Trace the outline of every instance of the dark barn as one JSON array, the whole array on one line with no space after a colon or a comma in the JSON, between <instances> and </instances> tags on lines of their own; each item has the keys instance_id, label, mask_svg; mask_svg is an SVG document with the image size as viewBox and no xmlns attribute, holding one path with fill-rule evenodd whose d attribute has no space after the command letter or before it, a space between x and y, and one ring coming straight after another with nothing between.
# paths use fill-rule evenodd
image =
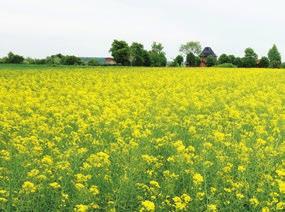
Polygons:
<instances>
[{"instance_id":1,"label":"dark barn","mask_svg":"<svg viewBox=\"0 0 285 212\"><path fill-rule=\"evenodd\" d=\"M207 57L210 56L217 57L217 56L214 52L210 47L208 47L204 48L204 49L200 55L200 67L207 67Z\"/></svg>"}]
</instances>

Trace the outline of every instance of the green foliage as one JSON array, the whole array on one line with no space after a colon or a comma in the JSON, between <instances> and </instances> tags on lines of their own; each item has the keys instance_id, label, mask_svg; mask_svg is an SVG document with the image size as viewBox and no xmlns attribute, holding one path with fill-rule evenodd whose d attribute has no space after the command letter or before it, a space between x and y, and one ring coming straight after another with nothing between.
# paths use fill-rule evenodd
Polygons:
<instances>
[{"instance_id":1,"label":"green foliage","mask_svg":"<svg viewBox=\"0 0 285 212\"><path fill-rule=\"evenodd\" d=\"M224 64L220 64L215 67L226 68L237 68L237 66L231 63L222 63Z\"/></svg>"},{"instance_id":2,"label":"green foliage","mask_svg":"<svg viewBox=\"0 0 285 212\"><path fill-rule=\"evenodd\" d=\"M249 48L245 49L245 57L250 57L255 59L256 61L258 59L258 55L256 54L252 48Z\"/></svg>"},{"instance_id":3,"label":"green foliage","mask_svg":"<svg viewBox=\"0 0 285 212\"><path fill-rule=\"evenodd\" d=\"M207 65L209 67L215 66L217 63L217 61L216 57L212 56L208 56L206 59Z\"/></svg>"},{"instance_id":4,"label":"green foliage","mask_svg":"<svg viewBox=\"0 0 285 212\"><path fill-rule=\"evenodd\" d=\"M243 62L241 58L240 57L236 57L233 63L233 65L237 66L238 67L243 67Z\"/></svg>"},{"instance_id":5,"label":"green foliage","mask_svg":"<svg viewBox=\"0 0 285 212\"><path fill-rule=\"evenodd\" d=\"M270 62L270 67L273 68L280 68L281 62L281 55L278 50L275 44L274 44L272 48L269 50L268 54L268 58Z\"/></svg>"},{"instance_id":6,"label":"green foliage","mask_svg":"<svg viewBox=\"0 0 285 212\"><path fill-rule=\"evenodd\" d=\"M218 59L218 64L230 63L229 62L229 57L225 54L224 54L220 55L220 57Z\"/></svg>"},{"instance_id":7,"label":"green foliage","mask_svg":"<svg viewBox=\"0 0 285 212\"><path fill-rule=\"evenodd\" d=\"M254 51L252 48L248 48L246 49L245 50L245 55L242 59L242 61L243 67L250 68L256 67L257 66L257 62L258 56Z\"/></svg>"},{"instance_id":8,"label":"green foliage","mask_svg":"<svg viewBox=\"0 0 285 212\"><path fill-rule=\"evenodd\" d=\"M3 59L3 63L14 64L20 64L24 62L24 57L13 53L11 52L9 52L7 57L4 57Z\"/></svg>"},{"instance_id":9,"label":"green foliage","mask_svg":"<svg viewBox=\"0 0 285 212\"><path fill-rule=\"evenodd\" d=\"M115 61L119 64L126 66L126 65L130 65L130 49L127 42L124 41L114 40L112 44L111 49L109 50Z\"/></svg>"},{"instance_id":10,"label":"green foliage","mask_svg":"<svg viewBox=\"0 0 285 212\"><path fill-rule=\"evenodd\" d=\"M178 64L176 65L178 66L182 66L184 61L184 60L183 56L179 55L174 59L174 63Z\"/></svg>"},{"instance_id":11,"label":"green foliage","mask_svg":"<svg viewBox=\"0 0 285 212\"><path fill-rule=\"evenodd\" d=\"M233 64L236 58L234 55L228 55L228 62Z\"/></svg>"},{"instance_id":12,"label":"green foliage","mask_svg":"<svg viewBox=\"0 0 285 212\"><path fill-rule=\"evenodd\" d=\"M198 66L199 62L199 58L195 56L191 51L188 55L187 53L186 60L186 66L193 67Z\"/></svg>"},{"instance_id":13,"label":"green foliage","mask_svg":"<svg viewBox=\"0 0 285 212\"><path fill-rule=\"evenodd\" d=\"M61 65L62 63L63 55L61 54L55 54L57 55L52 55L47 57L46 59L46 63L50 65Z\"/></svg>"},{"instance_id":14,"label":"green foliage","mask_svg":"<svg viewBox=\"0 0 285 212\"><path fill-rule=\"evenodd\" d=\"M97 60L95 59L90 59L92 60L88 61L87 65L92 66L99 66L99 64Z\"/></svg>"},{"instance_id":15,"label":"green foliage","mask_svg":"<svg viewBox=\"0 0 285 212\"><path fill-rule=\"evenodd\" d=\"M266 57L262 57L259 62L258 67L263 68L268 68L270 64L270 62L268 58Z\"/></svg>"},{"instance_id":16,"label":"green foliage","mask_svg":"<svg viewBox=\"0 0 285 212\"><path fill-rule=\"evenodd\" d=\"M161 43L157 43L155 41L152 45L152 48L150 52L149 50L150 64L153 67L162 67L166 66L167 62L166 55L165 57L165 52L163 51L163 47Z\"/></svg>"},{"instance_id":17,"label":"green foliage","mask_svg":"<svg viewBox=\"0 0 285 212\"><path fill-rule=\"evenodd\" d=\"M130 49L130 61L132 66L149 66L150 64L149 53L145 50L143 45L139 43L134 42L131 46Z\"/></svg>"},{"instance_id":18,"label":"green foliage","mask_svg":"<svg viewBox=\"0 0 285 212\"><path fill-rule=\"evenodd\" d=\"M78 65L82 64L82 62L80 58L79 57L67 55L68 56L63 56L62 60L62 64L65 65Z\"/></svg>"},{"instance_id":19,"label":"green foliage","mask_svg":"<svg viewBox=\"0 0 285 212\"><path fill-rule=\"evenodd\" d=\"M282 63L280 67L283 69L285 68L285 63Z\"/></svg>"},{"instance_id":20,"label":"green foliage","mask_svg":"<svg viewBox=\"0 0 285 212\"><path fill-rule=\"evenodd\" d=\"M256 59L252 57L245 57L243 58L242 59L242 67L251 68L256 67Z\"/></svg>"},{"instance_id":21,"label":"green foliage","mask_svg":"<svg viewBox=\"0 0 285 212\"><path fill-rule=\"evenodd\" d=\"M197 56L198 55L200 55L202 51L202 47L200 43L201 42L194 41L190 41L192 42L187 42L186 44L182 44L179 51L183 54L187 56L188 54L192 53Z\"/></svg>"}]
</instances>

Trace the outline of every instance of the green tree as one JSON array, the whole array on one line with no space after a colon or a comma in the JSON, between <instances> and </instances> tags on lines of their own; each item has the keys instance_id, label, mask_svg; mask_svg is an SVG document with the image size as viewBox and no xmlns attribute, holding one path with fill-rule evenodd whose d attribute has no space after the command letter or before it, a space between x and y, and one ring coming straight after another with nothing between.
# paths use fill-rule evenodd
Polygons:
<instances>
[{"instance_id":1,"label":"green tree","mask_svg":"<svg viewBox=\"0 0 285 212\"><path fill-rule=\"evenodd\" d=\"M245 49L245 57L251 57L255 59L256 61L258 59L258 55L256 54L252 48L249 48Z\"/></svg>"},{"instance_id":2,"label":"green tree","mask_svg":"<svg viewBox=\"0 0 285 212\"><path fill-rule=\"evenodd\" d=\"M7 57L4 58L4 63L15 64L20 64L24 62L24 57L13 53L11 52L9 52Z\"/></svg>"},{"instance_id":3,"label":"green tree","mask_svg":"<svg viewBox=\"0 0 285 212\"><path fill-rule=\"evenodd\" d=\"M184 61L184 60L183 56L179 55L174 59L174 63L178 65L176 66L182 66Z\"/></svg>"},{"instance_id":4,"label":"green tree","mask_svg":"<svg viewBox=\"0 0 285 212\"><path fill-rule=\"evenodd\" d=\"M62 64L65 65L78 65L82 64L82 62L80 58L72 55L71 56L69 55L65 56L63 56L62 59Z\"/></svg>"},{"instance_id":5,"label":"green tree","mask_svg":"<svg viewBox=\"0 0 285 212\"><path fill-rule=\"evenodd\" d=\"M188 55L187 53L186 60L186 66L193 67L197 66L197 60L198 56L197 58L191 51Z\"/></svg>"},{"instance_id":6,"label":"green tree","mask_svg":"<svg viewBox=\"0 0 285 212\"><path fill-rule=\"evenodd\" d=\"M89 60L87 64L90 66L99 66L100 65L96 59L92 59L90 60Z\"/></svg>"},{"instance_id":7,"label":"green tree","mask_svg":"<svg viewBox=\"0 0 285 212\"><path fill-rule=\"evenodd\" d=\"M220 55L220 57L218 59L218 64L230 63L228 62L230 61L228 56L225 54L224 54Z\"/></svg>"},{"instance_id":8,"label":"green tree","mask_svg":"<svg viewBox=\"0 0 285 212\"><path fill-rule=\"evenodd\" d=\"M234 62L236 58L234 55L228 55L228 57L229 63L234 64Z\"/></svg>"},{"instance_id":9,"label":"green tree","mask_svg":"<svg viewBox=\"0 0 285 212\"><path fill-rule=\"evenodd\" d=\"M149 64L149 56L147 51L145 50L143 45L139 43L133 42L130 48L130 59L131 65L136 66L148 66Z\"/></svg>"},{"instance_id":10,"label":"green tree","mask_svg":"<svg viewBox=\"0 0 285 212\"><path fill-rule=\"evenodd\" d=\"M280 68L281 62L281 55L278 50L276 45L274 44L272 48L269 50L268 54L268 58L270 62L270 67L273 68Z\"/></svg>"},{"instance_id":11,"label":"green tree","mask_svg":"<svg viewBox=\"0 0 285 212\"><path fill-rule=\"evenodd\" d=\"M165 57L165 52L163 51L163 47L161 43L159 43L153 42L151 50L149 52L150 61L150 65L154 67L161 67L166 66L167 62L166 55Z\"/></svg>"},{"instance_id":12,"label":"green tree","mask_svg":"<svg viewBox=\"0 0 285 212\"><path fill-rule=\"evenodd\" d=\"M64 62L62 62L64 57L62 54L55 54L57 55L52 55L47 57L46 59L46 63L50 65L60 65Z\"/></svg>"},{"instance_id":13,"label":"green tree","mask_svg":"<svg viewBox=\"0 0 285 212\"><path fill-rule=\"evenodd\" d=\"M130 65L130 49L127 42L118 40L114 40L110 49L111 50L109 50L114 59L117 63L125 66Z\"/></svg>"},{"instance_id":14,"label":"green tree","mask_svg":"<svg viewBox=\"0 0 285 212\"><path fill-rule=\"evenodd\" d=\"M211 55L206 58L207 66L210 67L215 66L217 64L217 60L216 57L215 57Z\"/></svg>"},{"instance_id":15,"label":"green tree","mask_svg":"<svg viewBox=\"0 0 285 212\"><path fill-rule=\"evenodd\" d=\"M268 58L266 57L262 57L259 62L258 67L263 68L268 68L270 64L270 62Z\"/></svg>"},{"instance_id":16,"label":"green tree","mask_svg":"<svg viewBox=\"0 0 285 212\"><path fill-rule=\"evenodd\" d=\"M192 53L197 56L201 54L202 50L202 46L201 46L200 42L196 41L191 41L189 42L185 43L187 44L182 44L179 50L181 53L187 57L188 54L191 53Z\"/></svg>"},{"instance_id":17,"label":"green tree","mask_svg":"<svg viewBox=\"0 0 285 212\"><path fill-rule=\"evenodd\" d=\"M252 67L256 67L258 58L258 56L254 51L252 48L249 48L245 49L245 55L242 59L243 67L252 68Z\"/></svg>"},{"instance_id":18,"label":"green tree","mask_svg":"<svg viewBox=\"0 0 285 212\"><path fill-rule=\"evenodd\" d=\"M236 57L233 63L235 66L239 67L243 67L243 62L241 58L240 57Z\"/></svg>"}]
</instances>

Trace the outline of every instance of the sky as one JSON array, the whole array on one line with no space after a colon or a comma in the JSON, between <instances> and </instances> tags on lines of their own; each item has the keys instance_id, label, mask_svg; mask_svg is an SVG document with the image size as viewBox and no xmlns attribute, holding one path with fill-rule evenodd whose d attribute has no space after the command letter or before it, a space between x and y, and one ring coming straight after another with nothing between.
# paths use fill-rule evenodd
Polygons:
<instances>
[{"instance_id":1,"label":"sky","mask_svg":"<svg viewBox=\"0 0 285 212\"><path fill-rule=\"evenodd\" d=\"M200 41L203 47L210 46L218 55L224 53L242 56L245 48L252 47L260 57L266 54L275 42L285 60L285 16L284 12L285 4L284 0L179 0L58 0L0 0L0 56L4 56L10 51L29 57L43 58L49 55L59 53L84 57L110 56L109 50L113 39L125 40L130 43L137 42L144 44L145 48L149 49L153 41L161 42L169 59L173 58L179 54L179 48L181 44L190 41Z\"/></svg>"}]
</instances>

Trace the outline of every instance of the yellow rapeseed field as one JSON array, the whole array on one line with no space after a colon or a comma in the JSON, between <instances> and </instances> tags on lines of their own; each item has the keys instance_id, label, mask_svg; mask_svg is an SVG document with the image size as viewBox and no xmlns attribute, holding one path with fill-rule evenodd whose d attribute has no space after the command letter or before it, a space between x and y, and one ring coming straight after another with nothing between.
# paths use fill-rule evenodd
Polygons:
<instances>
[{"instance_id":1,"label":"yellow rapeseed field","mask_svg":"<svg viewBox=\"0 0 285 212\"><path fill-rule=\"evenodd\" d=\"M0 211L187 211L285 211L285 70L242 69L130 68L24 68L0 69Z\"/></svg>"}]
</instances>

